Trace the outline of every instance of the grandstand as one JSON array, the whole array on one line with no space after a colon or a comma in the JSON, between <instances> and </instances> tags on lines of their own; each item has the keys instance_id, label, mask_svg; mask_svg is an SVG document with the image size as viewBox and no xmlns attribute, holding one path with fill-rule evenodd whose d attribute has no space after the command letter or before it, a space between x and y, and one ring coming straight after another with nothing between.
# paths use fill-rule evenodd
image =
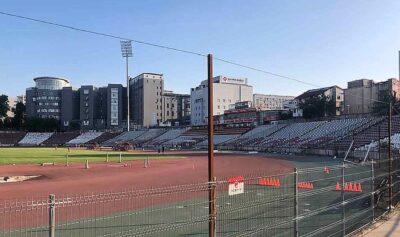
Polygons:
<instances>
[{"instance_id":1,"label":"grandstand","mask_svg":"<svg viewBox=\"0 0 400 237\"><path fill-rule=\"evenodd\" d=\"M228 148L231 147L242 147L250 145L258 144L260 142L266 137L267 137L286 126L288 126L284 124L275 124L271 125L262 125L254 128L246 133L243 134L243 135L236 138L228 141L222 144Z\"/></svg>"},{"instance_id":2,"label":"grandstand","mask_svg":"<svg viewBox=\"0 0 400 237\"><path fill-rule=\"evenodd\" d=\"M335 142L330 144L329 148L332 149L345 150L349 148L349 147L353 140L354 142L353 146L357 149L367 145L373 142L381 140L388 137L388 117L375 117L363 128L355 131L351 133L339 140ZM392 116L392 128L393 134L400 131L400 116Z\"/></svg>"},{"instance_id":3,"label":"grandstand","mask_svg":"<svg viewBox=\"0 0 400 237\"><path fill-rule=\"evenodd\" d=\"M13 146L19 142L26 134L25 132L4 131L3 131L0 131L0 146Z\"/></svg>"},{"instance_id":4,"label":"grandstand","mask_svg":"<svg viewBox=\"0 0 400 237\"><path fill-rule=\"evenodd\" d=\"M145 130L137 130L133 131L125 132L115 137L108 140L103 143L104 146L113 146L120 143L124 143L133 140L141 135L147 131Z\"/></svg>"},{"instance_id":5,"label":"grandstand","mask_svg":"<svg viewBox=\"0 0 400 237\"><path fill-rule=\"evenodd\" d=\"M251 127L228 127L216 126L214 132L214 144L218 149L239 150L252 150L286 152L288 148L294 152L313 152L313 150L347 151L354 139L354 150L366 150L370 144L373 151L378 146L378 142L387 143L388 138L388 117L379 117L365 116L363 117L347 117L308 122L284 121L280 123ZM120 133L91 131L80 134L78 132L46 133L0 132L0 146L12 146L16 144L23 146L35 146L42 145L49 146L98 144L104 146L113 146L124 143L128 143L132 145L148 147L163 146L169 147L182 146L201 148L207 147L208 143L207 136L209 131L205 125L200 127L170 128L153 128ZM392 142L395 148L400 148L400 115L392 116Z\"/></svg>"},{"instance_id":6,"label":"grandstand","mask_svg":"<svg viewBox=\"0 0 400 237\"><path fill-rule=\"evenodd\" d=\"M120 132L104 132L104 133L97 137L85 143L88 144L97 144L101 145L105 142L111 139L120 135L122 133Z\"/></svg>"},{"instance_id":7,"label":"grandstand","mask_svg":"<svg viewBox=\"0 0 400 237\"><path fill-rule=\"evenodd\" d=\"M221 127L223 128L216 129L214 132L214 142L213 140L214 145L219 145L234 139L247 132L252 128L248 127L237 127L239 128L231 127ZM203 141L200 142L195 146L199 148L204 148L208 146L208 138L207 138Z\"/></svg>"},{"instance_id":8,"label":"grandstand","mask_svg":"<svg viewBox=\"0 0 400 237\"><path fill-rule=\"evenodd\" d=\"M48 146L60 146L65 144L69 141L75 138L79 135L79 132L63 132L61 133L53 133L53 135L48 139L42 143L43 145Z\"/></svg>"},{"instance_id":9,"label":"grandstand","mask_svg":"<svg viewBox=\"0 0 400 237\"><path fill-rule=\"evenodd\" d=\"M237 134L234 134L232 135L214 135L213 145L218 145L231 140L241 135ZM205 140L196 144L196 147L200 148L204 148L208 147L208 139L205 139Z\"/></svg>"},{"instance_id":10,"label":"grandstand","mask_svg":"<svg viewBox=\"0 0 400 237\"><path fill-rule=\"evenodd\" d=\"M21 146L37 146L41 144L52 136L53 133L39 133L31 132L29 133L28 133L17 143Z\"/></svg>"},{"instance_id":11,"label":"grandstand","mask_svg":"<svg viewBox=\"0 0 400 237\"><path fill-rule=\"evenodd\" d=\"M88 131L90 132L85 132L81 134L77 137L73 139L66 143L66 145L81 145L91 141L100 136L104 133L102 132Z\"/></svg>"},{"instance_id":12,"label":"grandstand","mask_svg":"<svg viewBox=\"0 0 400 237\"><path fill-rule=\"evenodd\" d=\"M139 136L134 139L128 141L129 143L134 144L141 145L161 135L166 132L166 130L161 128L159 129L149 129L145 132Z\"/></svg>"},{"instance_id":13,"label":"grandstand","mask_svg":"<svg viewBox=\"0 0 400 237\"><path fill-rule=\"evenodd\" d=\"M163 144L163 143L176 138L178 137L188 130L188 128L179 128L177 129L170 129L166 132L159 136L146 143L147 146L154 146Z\"/></svg>"},{"instance_id":14,"label":"grandstand","mask_svg":"<svg viewBox=\"0 0 400 237\"><path fill-rule=\"evenodd\" d=\"M367 124L372 120L368 118L350 118L348 119L339 119L328 121L324 123L320 126L310 132L305 134L299 138L296 144L292 144L292 146L297 147L307 148L312 147L318 147L345 136L349 134L354 132L356 128L361 128Z\"/></svg>"}]
</instances>

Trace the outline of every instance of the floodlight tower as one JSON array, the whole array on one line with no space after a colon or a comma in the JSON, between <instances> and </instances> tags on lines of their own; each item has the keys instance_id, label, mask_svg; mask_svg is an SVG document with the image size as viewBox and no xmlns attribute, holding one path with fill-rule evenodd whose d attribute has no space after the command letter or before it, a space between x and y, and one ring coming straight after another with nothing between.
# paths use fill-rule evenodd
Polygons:
<instances>
[{"instance_id":1,"label":"floodlight tower","mask_svg":"<svg viewBox=\"0 0 400 237\"><path fill-rule=\"evenodd\" d=\"M126 58L126 71L127 89L127 131L130 131L130 100L129 83L128 64L128 58L131 57L132 57L132 46L131 41L127 40L129 41L121 41L121 50L122 56Z\"/></svg>"}]
</instances>

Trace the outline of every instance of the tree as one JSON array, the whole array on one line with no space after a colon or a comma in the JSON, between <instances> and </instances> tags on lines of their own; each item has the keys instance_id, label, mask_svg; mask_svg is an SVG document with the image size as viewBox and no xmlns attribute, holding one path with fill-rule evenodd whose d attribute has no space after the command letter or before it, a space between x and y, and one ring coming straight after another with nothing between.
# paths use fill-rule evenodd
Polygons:
<instances>
[{"instance_id":1,"label":"tree","mask_svg":"<svg viewBox=\"0 0 400 237\"><path fill-rule=\"evenodd\" d=\"M324 96L319 96L309 97L301 101L300 102L299 106L303 111L303 117L308 119L313 118L317 118L327 116L332 116L336 114L336 108L335 101L323 95Z\"/></svg>"},{"instance_id":2,"label":"tree","mask_svg":"<svg viewBox=\"0 0 400 237\"><path fill-rule=\"evenodd\" d=\"M59 121L53 118L32 118L30 119L26 119L25 124L25 128L30 132L49 132L58 131L59 129Z\"/></svg>"},{"instance_id":3,"label":"tree","mask_svg":"<svg viewBox=\"0 0 400 237\"><path fill-rule=\"evenodd\" d=\"M388 115L390 101L392 104L393 109L394 107L393 114L397 114L397 110L398 112L400 108L400 101L398 98L397 100L396 92L390 93L392 92L388 91L386 92L381 94L381 95L377 101L374 101L373 105L372 112L377 115Z\"/></svg>"},{"instance_id":4,"label":"tree","mask_svg":"<svg viewBox=\"0 0 400 237\"><path fill-rule=\"evenodd\" d=\"M20 130L22 127L24 123L25 113L25 106L22 102L18 102L13 110L14 116L12 119L12 125L13 129L15 129Z\"/></svg>"},{"instance_id":5,"label":"tree","mask_svg":"<svg viewBox=\"0 0 400 237\"><path fill-rule=\"evenodd\" d=\"M9 112L8 97L8 96L3 94L4 95L0 95L0 119L5 118L7 115L8 110Z\"/></svg>"}]
</instances>

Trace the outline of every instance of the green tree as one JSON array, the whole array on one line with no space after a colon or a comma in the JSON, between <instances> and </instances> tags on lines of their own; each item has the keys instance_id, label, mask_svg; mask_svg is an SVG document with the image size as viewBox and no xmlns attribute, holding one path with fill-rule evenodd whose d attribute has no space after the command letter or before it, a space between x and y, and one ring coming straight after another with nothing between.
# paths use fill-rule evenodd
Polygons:
<instances>
[{"instance_id":1,"label":"green tree","mask_svg":"<svg viewBox=\"0 0 400 237\"><path fill-rule=\"evenodd\" d=\"M374 101L373 105L372 112L377 115L388 115L389 107L390 102L391 102L394 109L392 112L394 113L392 114L397 114L397 110L398 112L400 109L400 101L398 98L397 100L396 92L391 93L390 91L385 92L387 93L382 93L377 101Z\"/></svg>"},{"instance_id":2,"label":"green tree","mask_svg":"<svg viewBox=\"0 0 400 237\"><path fill-rule=\"evenodd\" d=\"M336 114L336 108L335 101L323 95L324 96L316 96L307 98L301 101L300 102L299 106L303 111L303 117L308 119L313 118L317 118L327 116L332 116Z\"/></svg>"},{"instance_id":3,"label":"green tree","mask_svg":"<svg viewBox=\"0 0 400 237\"><path fill-rule=\"evenodd\" d=\"M26 119L25 123L25 127L27 131L32 132L50 132L59 131L59 121L53 118L33 118L29 119Z\"/></svg>"},{"instance_id":4,"label":"green tree","mask_svg":"<svg viewBox=\"0 0 400 237\"><path fill-rule=\"evenodd\" d=\"M14 116L12 119L12 125L13 129L20 130L22 127L24 123L25 115L25 106L22 102L18 102L13 110Z\"/></svg>"},{"instance_id":5,"label":"green tree","mask_svg":"<svg viewBox=\"0 0 400 237\"><path fill-rule=\"evenodd\" d=\"M8 97L8 96L3 94L4 95L0 95L0 119L5 118L7 115L8 110L9 112Z\"/></svg>"}]
</instances>

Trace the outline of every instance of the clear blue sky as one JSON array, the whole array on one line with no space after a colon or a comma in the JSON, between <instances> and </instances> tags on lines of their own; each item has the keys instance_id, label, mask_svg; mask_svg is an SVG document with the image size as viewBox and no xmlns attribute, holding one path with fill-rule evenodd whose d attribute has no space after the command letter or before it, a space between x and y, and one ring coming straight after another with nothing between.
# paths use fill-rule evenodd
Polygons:
<instances>
[{"instance_id":1,"label":"clear blue sky","mask_svg":"<svg viewBox=\"0 0 400 237\"><path fill-rule=\"evenodd\" d=\"M1 0L0 11L3 11L141 40L206 53L212 53L217 56L323 86L334 85L345 87L347 81L362 78L369 78L379 81L398 76L398 51L400 47L400 1L371 0L367 1L281 0L272 1L252 0L209 0L131 1L71 0L65 1L43 0ZM120 41L22 20L0 15L0 94L5 93L13 96L24 92L26 87L33 86L32 78L45 75L69 78L74 86L89 84L101 86L111 83L124 83L125 65L120 53ZM156 72L165 74L165 88L182 93L189 93L190 89L206 78L206 62L203 58L135 44L134 55L130 69L132 76L145 72ZM215 75L220 74L248 78L256 93L297 95L311 87L249 70L215 62Z\"/></svg>"}]
</instances>

